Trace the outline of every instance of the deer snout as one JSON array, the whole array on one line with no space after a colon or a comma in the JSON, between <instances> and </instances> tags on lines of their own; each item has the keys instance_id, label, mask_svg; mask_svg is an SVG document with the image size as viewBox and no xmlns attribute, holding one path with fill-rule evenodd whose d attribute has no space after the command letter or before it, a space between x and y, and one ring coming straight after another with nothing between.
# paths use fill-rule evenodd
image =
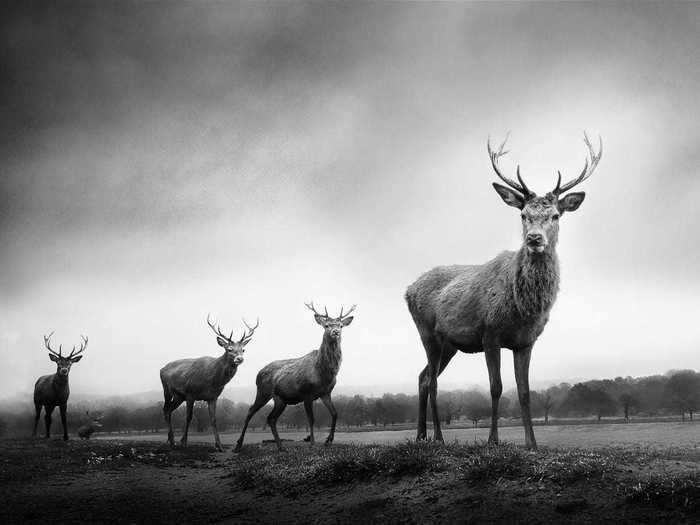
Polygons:
<instances>
[{"instance_id":1,"label":"deer snout","mask_svg":"<svg viewBox=\"0 0 700 525\"><path fill-rule=\"evenodd\" d=\"M341 334L341 330L339 329L333 329L330 331L330 335L335 338L339 338Z\"/></svg>"},{"instance_id":2,"label":"deer snout","mask_svg":"<svg viewBox=\"0 0 700 525\"><path fill-rule=\"evenodd\" d=\"M60 374L65 376L66 374L67 376L69 372L68 368L60 368L59 371Z\"/></svg>"},{"instance_id":3,"label":"deer snout","mask_svg":"<svg viewBox=\"0 0 700 525\"><path fill-rule=\"evenodd\" d=\"M544 244L544 236L540 233L536 232L534 233L528 233L526 237L526 242L530 245L539 245Z\"/></svg>"},{"instance_id":4,"label":"deer snout","mask_svg":"<svg viewBox=\"0 0 700 525\"><path fill-rule=\"evenodd\" d=\"M243 357L239 355L234 358L234 364L236 365L240 365L244 360L244 358Z\"/></svg>"}]
</instances>

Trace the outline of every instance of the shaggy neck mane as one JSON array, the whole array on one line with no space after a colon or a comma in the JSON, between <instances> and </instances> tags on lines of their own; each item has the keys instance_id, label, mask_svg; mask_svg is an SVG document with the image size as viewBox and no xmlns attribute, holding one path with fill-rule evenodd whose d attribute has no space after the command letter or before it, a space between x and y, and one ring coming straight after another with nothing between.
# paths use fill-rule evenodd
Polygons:
<instances>
[{"instance_id":1,"label":"shaggy neck mane","mask_svg":"<svg viewBox=\"0 0 700 525\"><path fill-rule=\"evenodd\" d=\"M225 384L229 382L235 373L237 367L228 361L226 353L225 353L217 359L219 362L217 367L217 371L214 376L212 382L215 384Z\"/></svg>"},{"instance_id":2,"label":"shaggy neck mane","mask_svg":"<svg viewBox=\"0 0 700 525\"><path fill-rule=\"evenodd\" d=\"M318 352L317 361L317 365L322 376L330 378L336 376L341 363L342 355L340 345L340 340L335 339L326 333L324 333L322 344Z\"/></svg>"},{"instance_id":3,"label":"shaggy neck mane","mask_svg":"<svg viewBox=\"0 0 700 525\"><path fill-rule=\"evenodd\" d=\"M559 286L559 265L555 250L547 250L541 254L530 254L524 245L515 255L513 262L515 266L513 288L515 303L519 314L524 318L534 317L548 312L551 308L555 301Z\"/></svg>"},{"instance_id":4,"label":"shaggy neck mane","mask_svg":"<svg viewBox=\"0 0 700 525\"><path fill-rule=\"evenodd\" d=\"M64 376L63 377L60 373L56 372L53 379L53 384L57 386L58 387L64 387L68 382L68 375Z\"/></svg>"}]
</instances>

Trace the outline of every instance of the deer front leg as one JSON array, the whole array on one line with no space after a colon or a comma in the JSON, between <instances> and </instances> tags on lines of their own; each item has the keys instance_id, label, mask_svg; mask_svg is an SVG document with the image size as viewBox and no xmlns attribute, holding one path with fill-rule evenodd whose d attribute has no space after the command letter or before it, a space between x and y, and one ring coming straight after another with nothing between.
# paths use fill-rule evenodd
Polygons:
<instances>
[{"instance_id":1,"label":"deer front leg","mask_svg":"<svg viewBox=\"0 0 700 525\"><path fill-rule=\"evenodd\" d=\"M428 371L427 365L419 375L418 382L419 391L418 396L418 416L416 440L423 440L427 439L427 405L429 388Z\"/></svg>"},{"instance_id":2,"label":"deer front leg","mask_svg":"<svg viewBox=\"0 0 700 525\"><path fill-rule=\"evenodd\" d=\"M326 440L325 444L328 445L332 444L336 427L337 417L337 412L332 402L330 394L320 397L323 403L329 412L331 416L331 426L329 434Z\"/></svg>"},{"instance_id":3,"label":"deer front leg","mask_svg":"<svg viewBox=\"0 0 700 525\"><path fill-rule=\"evenodd\" d=\"M286 403L278 396L274 396L274 406L267 419L268 425L269 425L276 443L279 451L283 450L280 438L279 437L276 425L276 421L282 413L286 407Z\"/></svg>"},{"instance_id":4,"label":"deer front leg","mask_svg":"<svg viewBox=\"0 0 700 525\"><path fill-rule=\"evenodd\" d=\"M36 437L37 433L38 424L39 422L42 405L40 404L35 404L35 417L33 430L32 435L32 437Z\"/></svg>"},{"instance_id":5,"label":"deer front leg","mask_svg":"<svg viewBox=\"0 0 700 525\"><path fill-rule=\"evenodd\" d=\"M50 436L51 418L53 411L55 407L53 406L45 406L45 437L48 439Z\"/></svg>"},{"instance_id":6,"label":"deer front leg","mask_svg":"<svg viewBox=\"0 0 700 525\"><path fill-rule=\"evenodd\" d=\"M488 441L489 444L495 445L499 443L498 432L499 403L502 392L502 385L500 368L501 362L501 348L492 346L484 348L489 377L492 406L491 426Z\"/></svg>"},{"instance_id":7,"label":"deer front leg","mask_svg":"<svg viewBox=\"0 0 700 525\"><path fill-rule=\"evenodd\" d=\"M63 437L64 441L68 441L67 423L66 418L67 406L68 405L64 404L59 407L60 411L60 415L62 424L63 432Z\"/></svg>"},{"instance_id":8,"label":"deer front leg","mask_svg":"<svg viewBox=\"0 0 700 525\"><path fill-rule=\"evenodd\" d=\"M183 436L182 436L181 440L181 444L182 448L187 447L188 433L189 427L193 416L193 412L194 400L188 399L186 402L186 418Z\"/></svg>"},{"instance_id":9,"label":"deer front leg","mask_svg":"<svg viewBox=\"0 0 700 525\"><path fill-rule=\"evenodd\" d=\"M223 451L223 448L221 444L216 422L216 413L217 399L208 402L208 409L209 413L210 423L212 427L215 439L215 448L219 451Z\"/></svg>"},{"instance_id":10,"label":"deer front leg","mask_svg":"<svg viewBox=\"0 0 700 525\"><path fill-rule=\"evenodd\" d=\"M313 405L313 401L308 401L308 400L304 402L304 407L305 409L310 430L309 440L311 445L313 445L315 441L314 440L314 422Z\"/></svg>"},{"instance_id":11,"label":"deer front leg","mask_svg":"<svg viewBox=\"0 0 700 525\"><path fill-rule=\"evenodd\" d=\"M530 408L529 375L529 366L532 346L514 351L514 368L519 400L521 409L522 418L525 434L526 447L533 450L537 448L532 422Z\"/></svg>"}]
</instances>

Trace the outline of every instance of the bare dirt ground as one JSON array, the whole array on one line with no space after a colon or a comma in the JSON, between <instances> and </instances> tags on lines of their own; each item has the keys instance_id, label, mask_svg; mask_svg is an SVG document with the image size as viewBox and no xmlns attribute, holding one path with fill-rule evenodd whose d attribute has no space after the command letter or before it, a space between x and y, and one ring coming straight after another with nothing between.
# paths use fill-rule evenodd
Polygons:
<instances>
[{"instance_id":1,"label":"bare dirt ground","mask_svg":"<svg viewBox=\"0 0 700 525\"><path fill-rule=\"evenodd\" d=\"M700 450L696 447L670 448L610 447L602 449L545 449L533 453L513 445L495 446L403 442L395 445L335 445L329 448L297 442L287 444L287 451L278 454L272 444L248 444L240 454L215 453L211 445L195 444L186 449L171 450L160 443L118 440L80 441L9 439L0 441L0 486L3 496L0 523L455 523L697 523L700 518Z\"/></svg>"}]
</instances>

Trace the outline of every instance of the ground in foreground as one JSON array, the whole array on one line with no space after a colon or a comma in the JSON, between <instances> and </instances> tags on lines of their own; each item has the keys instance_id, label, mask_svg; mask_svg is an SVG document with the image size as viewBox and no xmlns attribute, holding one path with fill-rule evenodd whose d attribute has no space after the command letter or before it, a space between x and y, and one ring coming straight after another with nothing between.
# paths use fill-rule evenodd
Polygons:
<instances>
[{"instance_id":1,"label":"ground in foreground","mask_svg":"<svg viewBox=\"0 0 700 525\"><path fill-rule=\"evenodd\" d=\"M289 444L286 451L278 454L271 445L247 445L240 454L214 453L212 447L200 445L172 450L155 443L116 441L0 440L0 488L5 497L0 510L0 522L119 523L127 522L246 523L406 523L497 522L558 523L613 522L617 523L696 522L700 517L700 453L699 449L551 449L532 452L510 445L495 446L405 442L397 445L339 445L328 448L300 443Z\"/></svg>"}]
</instances>

